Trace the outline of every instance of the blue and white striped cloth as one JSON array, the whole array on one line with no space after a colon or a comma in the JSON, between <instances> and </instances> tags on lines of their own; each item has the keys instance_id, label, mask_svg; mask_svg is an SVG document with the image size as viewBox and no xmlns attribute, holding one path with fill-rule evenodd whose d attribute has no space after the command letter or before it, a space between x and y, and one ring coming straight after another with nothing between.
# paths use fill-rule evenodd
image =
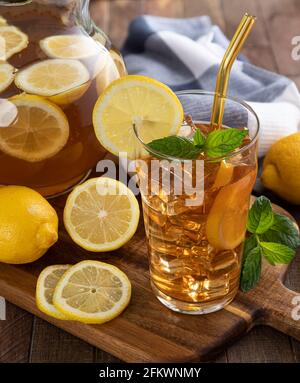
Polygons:
<instances>
[{"instance_id":1,"label":"blue and white striped cloth","mask_svg":"<svg viewBox=\"0 0 300 383\"><path fill-rule=\"evenodd\" d=\"M175 91L187 89L202 89L214 92L216 78L219 66L229 41L219 27L212 25L210 18L206 16L197 17L186 19L175 19L152 16L140 16L131 23L128 36L123 48L123 53L128 72L132 74L141 74L155 78L165 83ZM233 65L229 85L228 94L242 99L248 102L260 117L261 129L259 155L264 155L272 143L284 136L300 130L300 97L296 86L292 81L285 77L252 65L242 54Z\"/></svg>"}]
</instances>

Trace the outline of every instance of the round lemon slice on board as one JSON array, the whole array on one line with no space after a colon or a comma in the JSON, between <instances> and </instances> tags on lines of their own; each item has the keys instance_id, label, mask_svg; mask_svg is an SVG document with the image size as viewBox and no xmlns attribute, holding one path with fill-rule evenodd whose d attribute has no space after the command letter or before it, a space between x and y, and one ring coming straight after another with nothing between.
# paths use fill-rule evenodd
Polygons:
<instances>
[{"instance_id":1,"label":"round lemon slice on board","mask_svg":"<svg viewBox=\"0 0 300 383\"><path fill-rule=\"evenodd\" d=\"M69 234L75 243L87 250L97 252L109 251L118 249L130 240L136 231L138 225L140 213L137 200L133 193L122 183L113 179L104 177L100 177L89 180L78 186L72 191L67 200L64 211L64 224Z\"/></svg>"},{"instance_id":2,"label":"round lemon slice on board","mask_svg":"<svg viewBox=\"0 0 300 383\"><path fill-rule=\"evenodd\" d=\"M128 75L116 80L109 85L100 96L94 107L93 116L93 123L96 135L101 144L110 152L118 156L120 152L126 152L128 157L133 159L141 155L145 154L140 143L136 137L133 128L133 124L136 124L141 139L145 144L155 139L171 135L177 134L182 124L184 115L182 106L179 100L170 88L158 81L144 76L136 75Z\"/></svg>"},{"instance_id":3,"label":"round lemon slice on board","mask_svg":"<svg viewBox=\"0 0 300 383\"><path fill-rule=\"evenodd\" d=\"M50 316L60 319L66 320L68 318L58 310L53 304L53 297L54 291L59 281L63 275L72 265L54 265L46 268L42 271L39 277L37 282L36 293L36 303L39 310Z\"/></svg>"},{"instance_id":4,"label":"round lemon slice on board","mask_svg":"<svg viewBox=\"0 0 300 383\"><path fill-rule=\"evenodd\" d=\"M48 97L52 96L54 100L59 98L70 97L70 92L78 93L78 87L85 85L89 80L89 74L86 68L80 61L76 60L49 59L36 63L17 73L15 77L15 83L17 87L28 93ZM81 91L77 94L81 97Z\"/></svg>"},{"instance_id":5,"label":"round lemon slice on board","mask_svg":"<svg viewBox=\"0 0 300 383\"><path fill-rule=\"evenodd\" d=\"M15 54L18 53L27 47L28 43L28 36L17 28L13 26L9 26L3 25L5 26L0 26L0 60L6 60Z\"/></svg>"},{"instance_id":6,"label":"round lemon slice on board","mask_svg":"<svg viewBox=\"0 0 300 383\"><path fill-rule=\"evenodd\" d=\"M14 76L15 68L9 64L4 62L0 63L0 92L2 92L10 86L14 79Z\"/></svg>"},{"instance_id":7,"label":"round lemon slice on board","mask_svg":"<svg viewBox=\"0 0 300 383\"><path fill-rule=\"evenodd\" d=\"M70 319L80 321L86 323L93 323L98 324L106 322L115 318L126 308L129 303L131 296L131 284L127 276L121 270L114 266L102 262L94 261L83 261L68 269L58 283L53 296L53 303L57 309Z\"/></svg>"},{"instance_id":8,"label":"round lemon slice on board","mask_svg":"<svg viewBox=\"0 0 300 383\"><path fill-rule=\"evenodd\" d=\"M46 38L40 41L40 46L43 51L48 57L66 59L84 59L97 54L100 48L98 44L90 37L82 35L55 35Z\"/></svg>"},{"instance_id":9,"label":"round lemon slice on board","mask_svg":"<svg viewBox=\"0 0 300 383\"><path fill-rule=\"evenodd\" d=\"M32 162L37 162L52 157L56 154L64 147L68 140L69 136L69 126L67 118L61 109L54 104L38 96L26 95L18 95L8 100L17 107L17 117L15 122L7 128L0 128L0 150L7 154L17 158Z\"/></svg>"}]
</instances>

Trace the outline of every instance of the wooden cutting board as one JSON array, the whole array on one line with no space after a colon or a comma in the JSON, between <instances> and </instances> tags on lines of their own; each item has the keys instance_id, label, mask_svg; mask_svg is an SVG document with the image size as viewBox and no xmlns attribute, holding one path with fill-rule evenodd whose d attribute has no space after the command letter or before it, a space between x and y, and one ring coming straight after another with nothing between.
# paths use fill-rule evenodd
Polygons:
<instances>
[{"instance_id":1,"label":"wooden cutting board","mask_svg":"<svg viewBox=\"0 0 300 383\"><path fill-rule=\"evenodd\" d=\"M209 315L193 316L174 313L163 306L155 297L151 290L149 279L146 242L142 220L134 238L122 248L112 253L94 254L83 250L73 243L64 229L62 222L62 214L66 197L61 197L51 201L57 210L60 220L59 242L40 260L27 266L15 266L0 263L0 294L9 301L99 348L127 362L181 362L205 360L210 358L258 324L266 324L300 340L300 322L292 319L291 313L294 308L293 297L300 295L286 288L283 284L287 267L283 266L272 267L264 264L262 278L258 286L248 294L239 293L234 301L223 310ZM132 302L121 316L112 321L102 325L87 325L75 322L56 320L40 312L35 305L35 288L37 277L42 269L50 264L75 263L85 259L95 259L108 262L117 266L127 274L132 282L133 288ZM285 212L274 204L274 209L281 213Z\"/></svg>"}]
</instances>

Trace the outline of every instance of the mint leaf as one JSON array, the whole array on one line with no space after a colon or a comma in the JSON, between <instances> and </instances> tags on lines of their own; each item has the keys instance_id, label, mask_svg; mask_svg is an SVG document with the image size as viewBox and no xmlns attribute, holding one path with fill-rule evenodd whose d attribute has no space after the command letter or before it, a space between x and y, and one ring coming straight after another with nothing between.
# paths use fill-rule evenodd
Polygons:
<instances>
[{"instance_id":1,"label":"mint leaf","mask_svg":"<svg viewBox=\"0 0 300 383\"><path fill-rule=\"evenodd\" d=\"M252 289L256 285L260 278L261 272L261 251L259 246L255 246L249 251L244 253L243 266L242 270L241 275L240 287L242 291L246 292ZM253 242L253 239L249 240Z\"/></svg>"},{"instance_id":2,"label":"mint leaf","mask_svg":"<svg viewBox=\"0 0 300 383\"><path fill-rule=\"evenodd\" d=\"M244 249L243 254L247 254L254 248L258 246L258 243L256 238L253 234L245 239L244 245ZM242 258L245 259L245 257Z\"/></svg>"},{"instance_id":3,"label":"mint leaf","mask_svg":"<svg viewBox=\"0 0 300 383\"><path fill-rule=\"evenodd\" d=\"M247 227L248 231L252 233L260 234L264 233L273 225L274 219L274 214L272 210L271 202L266 197L262 196L257 198L249 211Z\"/></svg>"},{"instance_id":4,"label":"mint leaf","mask_svg":"<svg viewBox=\"0 0 300 383\"><path fill-rule=\"evenodd\" d=\"M195 147L199 149L203 149L203 147L205 143L206 139L205 137L199 128L197 128L193 137L193 142Z\"/></svg>"},{"instance_id":5,"label":"mint leaf","mask_svg":"<svg viewBox=\"0 0 300 383\"><path fill-rule=\"evenodd\" d=\"M194 159L198 157L201 152L201 150L195 147L193 141L187 138L178 136L169 136L164 138L158 139L151 141L148 145L151 149L162 154L169 156L185 159Z\"/></svg>"},{"instance_id":6,"label":"mint leaf","mask_svg":"<svg viewBox=\"0 0 300 383\"><path fill-rule=\"evenodd\" d=\"M286 264L290 263L293 259L295 254L295 250L290 248L287 246L279 243L269 242L260 242L260 245L262 249L263 254L270 264L271 263L272 265L279 264Z\"/></svg>"},{"instance_id":7,"label":"mint leaf","mask_svg":"<svg viewBox=\"0 0 300 383\"><path fill-rule=\"evenodd\" d=\"M261 239L262 241L280 243L289 247L295 250L300 244L300 237L298 231L292 221L287 217L278 213L274 213L274 221L272 226L266 232L262 234Z\"/></svg>"},{"instance_id":8,"label":"mint leaf","mask_svg":"<svg viewBox=\"0 0 300 383\"><path fill-rule=\"evenodd\" d=\"M248 134L248 130L241 130L233 128L228 128L221 130L216 130L209 133L206 140L204 148L206 154L210 157L218 157L223 156L227 154L242 145L243 140Z\"/></svg>"}]
</instances>

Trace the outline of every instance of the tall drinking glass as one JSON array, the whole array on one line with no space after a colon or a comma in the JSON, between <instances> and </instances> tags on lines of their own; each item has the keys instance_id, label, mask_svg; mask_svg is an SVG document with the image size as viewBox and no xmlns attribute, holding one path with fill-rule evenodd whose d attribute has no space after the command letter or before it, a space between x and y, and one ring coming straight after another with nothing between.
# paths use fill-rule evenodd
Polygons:
<instances>
[{"instance_id":1,"label":"tall drinking glass","mask_svg":"<svg viewBox=\"0 0 300 383\"><path fill-rule=\"evenodd\" d=\"M136 128L136 133L144 148L144 155L137 162L137 171L142 198L144 219L149 255L151 283L154 293L161 302L170 309L184 313L199 314L217 311L233 300L239 287L242 255L250 197L257 173L257 140L259 128L259 121L254 111L244 102L230 98L224 98L225 108L222 129L230 128L243 129L247 128L249 133L240 147L223 157L211 158L203 156L191 159L166 156L153 150L142 139L142 128ZM206 135L210 132L210 120L214 94L202 91L184 91L176 93L183 106L186 119L178 135L191 137L198 128Z\"/></svg>"}]
</instances>

